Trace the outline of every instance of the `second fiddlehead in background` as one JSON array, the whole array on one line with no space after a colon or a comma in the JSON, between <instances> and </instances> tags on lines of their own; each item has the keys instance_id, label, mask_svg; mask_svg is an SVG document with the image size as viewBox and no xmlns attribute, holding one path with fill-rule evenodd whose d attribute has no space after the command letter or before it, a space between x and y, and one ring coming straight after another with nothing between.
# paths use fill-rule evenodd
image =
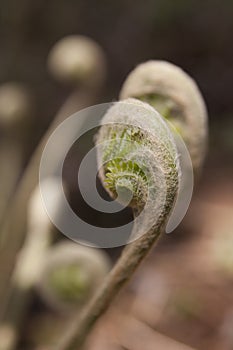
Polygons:
<instances>
[{"instance_id":1,"label":"second fiddlehead in background","mask_svg":"<svg viewBox=\"0 0 233 350\"><path fill-rule=\"evenodd\" d=\"M192 78L180 68L166 61L160 61L152 60L139 65L128 75L120 93L120 98L123 99L131 97L147 102L155 108L165 118L171 122L184 141L189 151L192 160L194 171L198 172L202 165L205 157L206 152L208 127L207 126L207 112L206 107L198 86Z\"/></svg>"}]
</instances>

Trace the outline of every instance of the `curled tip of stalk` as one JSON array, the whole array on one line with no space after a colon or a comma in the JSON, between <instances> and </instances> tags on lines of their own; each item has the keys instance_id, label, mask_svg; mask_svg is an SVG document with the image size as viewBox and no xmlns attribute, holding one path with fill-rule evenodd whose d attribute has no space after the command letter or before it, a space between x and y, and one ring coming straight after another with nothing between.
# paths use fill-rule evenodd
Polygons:
<instances>
[{"instance_id":1,"label":"curled tip of stalk","mask_svg":"<svg viewBox=\"0 0 233 350\"><path fill-rule=\"evenodd\" d=\"M50 71L54 77L61 81L75 85L81 83L89 85L94 85L101 84L105 78L106 72L106 67L105 56L101 47L94 41L88 37L77 35L73 35L64 38L58 41L51 50L48 59L48 66Z\"/></svg>"},{"instance_id":2,"label":"curled tip of stalk","mask_svg":"<svg viewBox=\"0 0 233 350\"><path fill-rule=\"evenodd\" d=\"M115 103L107 112L102 121L102 125L96 139L96 143L101 146L98 149L98 162L101 169L100 174L100 178L104 186L112 197L124 203L124 198L131 198L129 204L133 209L136 217L141 211L145 214L140 217L142 221L135 222L135 230L134 234L138 234L138 229L145 232L153 226L158 227L165 223L176 199L179 183L179 176L180 170L177 151L174 139L170 130L163 118L149 105L136 99L131 98L126 100Z\"/></svg>"},{"instance_id":3,"label":"curled tip of stalk","mask_svg":"<svg viewBox=\"0 0 233 350\"><path fill-rule=\"evenodd\" d=\"M170 63L163 61L153 61L153 60L141 64L134 69L129 75L123 85L120 95L121 99L132 97L139 99L152 105L164 117L169 120L181 135L185 142L190 153L194 169L198 170L201 166L205 157L207 140L207 113L205 104L201 94L194 80L180 68Z\"/></svg>"},{"instance_id":4,"label":"curled tip of stalk","mask_svg":"<svg viewBox=\"0 0 233 350\"><path fill-rule=\"evenodd\" d=\"M90 248L85 246L81 246L71 242L62 242L49 249L44 258L44 260L37 285L37 289L40 295L47 305L58 311L70 312L73 310L81 309L94 293L96 289L103 281L110 269L110 262L107 256L103 251Z\"/></svg>"},{"instance_id":5,"label":"curled tip of stalk","mask_svg":"<svg viewBox=\"0 0 233 350\"><path fill-rule=\"evenodd\" d=\"M175 202L179 185L180 165L175 142L171 131L164 119L149 105L136 99L128 99L116 103L107 111L102 120L102 124L96 137L98 167L100 171L100 178L104 186L113 198L120 199L130 198L129 205L133 208L135 216L133 232L135 240L125 248L117 262L101 286L82 312L73 322L58 345L57 350L71 350L80 349L94 324L107 309L114 298L123 286L130 278L143 259L160 237ZM129 191L132 196L127 196ZM138 220L142 215L142 220Z\"/></svg>"},{"instance_id":6,"label":"curled tip of stalk","mask_svg":"<svg viewBox=\"0 0 233 350\"><path fill-rule=\"evenodd\" d=\"M20 126L28 118L31 111L31 100L28 92L26 88L22 84L14 82L10 82L4 84L0 86L0 126L6 129L11 129Z\"/></svg>"}]
</instances>

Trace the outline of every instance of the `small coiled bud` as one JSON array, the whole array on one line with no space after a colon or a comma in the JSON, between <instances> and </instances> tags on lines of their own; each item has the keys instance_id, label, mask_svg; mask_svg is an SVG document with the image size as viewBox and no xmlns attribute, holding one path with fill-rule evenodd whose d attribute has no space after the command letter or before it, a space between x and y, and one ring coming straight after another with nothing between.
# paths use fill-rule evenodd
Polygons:
<instances>
[{"instance_id":1,"label":"small coiled bud","mask_svg":"<svg viewBox=\"0 0 233 350\"><path fill-rule=\"evenodd\" d=\"M97 287L102 283L104 278L110 270L110 262L107 256L103 251L69 242L61 242L50 248L45 255L37 285L37 290L45 303L56 310L63 312L81 309L94 293Z\"/></svg>"},{"instance_id":2,"label":"small coiled bud","mask_svg":"<svg viewBox=\"0 0 233 350\"><path fill-rule=\"evenodd\" d=\"M72 35L62 39L55 44L50 53L48 59L48 66L51 73L59 80L75 85L82 83L93 86L100 84L104 80L106 73L106 68L105 57L101 47L91 39L87 37L78 35Z\"/></svg>"},{"instance_id":3,"label":"small coiled bud","mask_svg":"<svg viewBox=\"0 0 233 350\"><path fill-rule=\"evenodd\" d=\"M129 75L123 85L120 95L121 100L131 97L139 99L150 104L164 117L170 121L181 135L185 142L190 153L194 169L200 168L203 162L206 153L207 133L207 113L204 101L198 88L193 79L189 76L180 68L170 63L163 61L148 61L137 66Z\"/></svg>"}]
</instances>

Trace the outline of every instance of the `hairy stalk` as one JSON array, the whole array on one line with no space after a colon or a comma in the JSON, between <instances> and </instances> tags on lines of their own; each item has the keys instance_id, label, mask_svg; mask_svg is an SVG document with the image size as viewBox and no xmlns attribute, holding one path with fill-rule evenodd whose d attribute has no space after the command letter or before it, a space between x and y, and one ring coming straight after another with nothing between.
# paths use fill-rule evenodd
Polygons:
<instances>
[{"instance_id":1,"label":"hairy stalk","mask_svg":"<svg viewBox=\"0 0 233 350\"><path fill-rule=\"evenodd\" d=\"M100 178L112 197L123 203L128 192L132 192L130 204L135 215L134 227L132 234L134 242L129 244L123 251L121 256L101 287L80 316L75 318L60 343L55 349L62 350L72 350L79 349L97 320L106 310L122 287L131 277L133 273L152 247L156 243L163 232L176 198L179 184L179 162L176 147L170 130L160 115L151 107L147 104L134 99L130 99L115 104L107 112L103 119L103 123L95 141L100 147L98 151L98 162L102 167Z\"/></svg>"},{"instance_id":2,"label":"hairy stalk","mask_svg":"<svg viewBox=\"0 0 233 350\"><path fill-rule=\"evenodd\" d=\"M158 242L160 236L163 232L162 226L156 229L152 229L143 236L125 248L121 256L101 287L86 308L82 314L75 318L69 326L67 333L63 336L59 345L55 347L58 350L75 350L80 349L86 339L86 338L96 322L100 317L108 308L117 294L130 278L141 262L155 243Z\"/></svg>"}]
</instances>

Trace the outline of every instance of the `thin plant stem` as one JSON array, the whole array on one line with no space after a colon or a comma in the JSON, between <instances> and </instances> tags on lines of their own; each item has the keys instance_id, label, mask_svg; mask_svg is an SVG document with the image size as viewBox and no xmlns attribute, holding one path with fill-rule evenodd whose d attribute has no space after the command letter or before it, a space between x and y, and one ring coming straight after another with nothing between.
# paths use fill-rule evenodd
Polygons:
<instances>
[{"instance_id":1,"label":"thin plant stem","mask_svg":"<svg viewBox=\"0 0 233 350\"><path fill-rule=\"evenodd\" d=\"M163 231L163 226L161 225L160 227L154 228L132 243L125 247L120 257L103 284L88 305L83 311L83 313L74 318L68 328L65 335L64 334L60 342L56 347L56 350L76 350L81 348L90 332L97 321L103 315L118 293L125 284L131 277L134 272L153 246L157 243Z\"/></svg>"}]
</instances>

